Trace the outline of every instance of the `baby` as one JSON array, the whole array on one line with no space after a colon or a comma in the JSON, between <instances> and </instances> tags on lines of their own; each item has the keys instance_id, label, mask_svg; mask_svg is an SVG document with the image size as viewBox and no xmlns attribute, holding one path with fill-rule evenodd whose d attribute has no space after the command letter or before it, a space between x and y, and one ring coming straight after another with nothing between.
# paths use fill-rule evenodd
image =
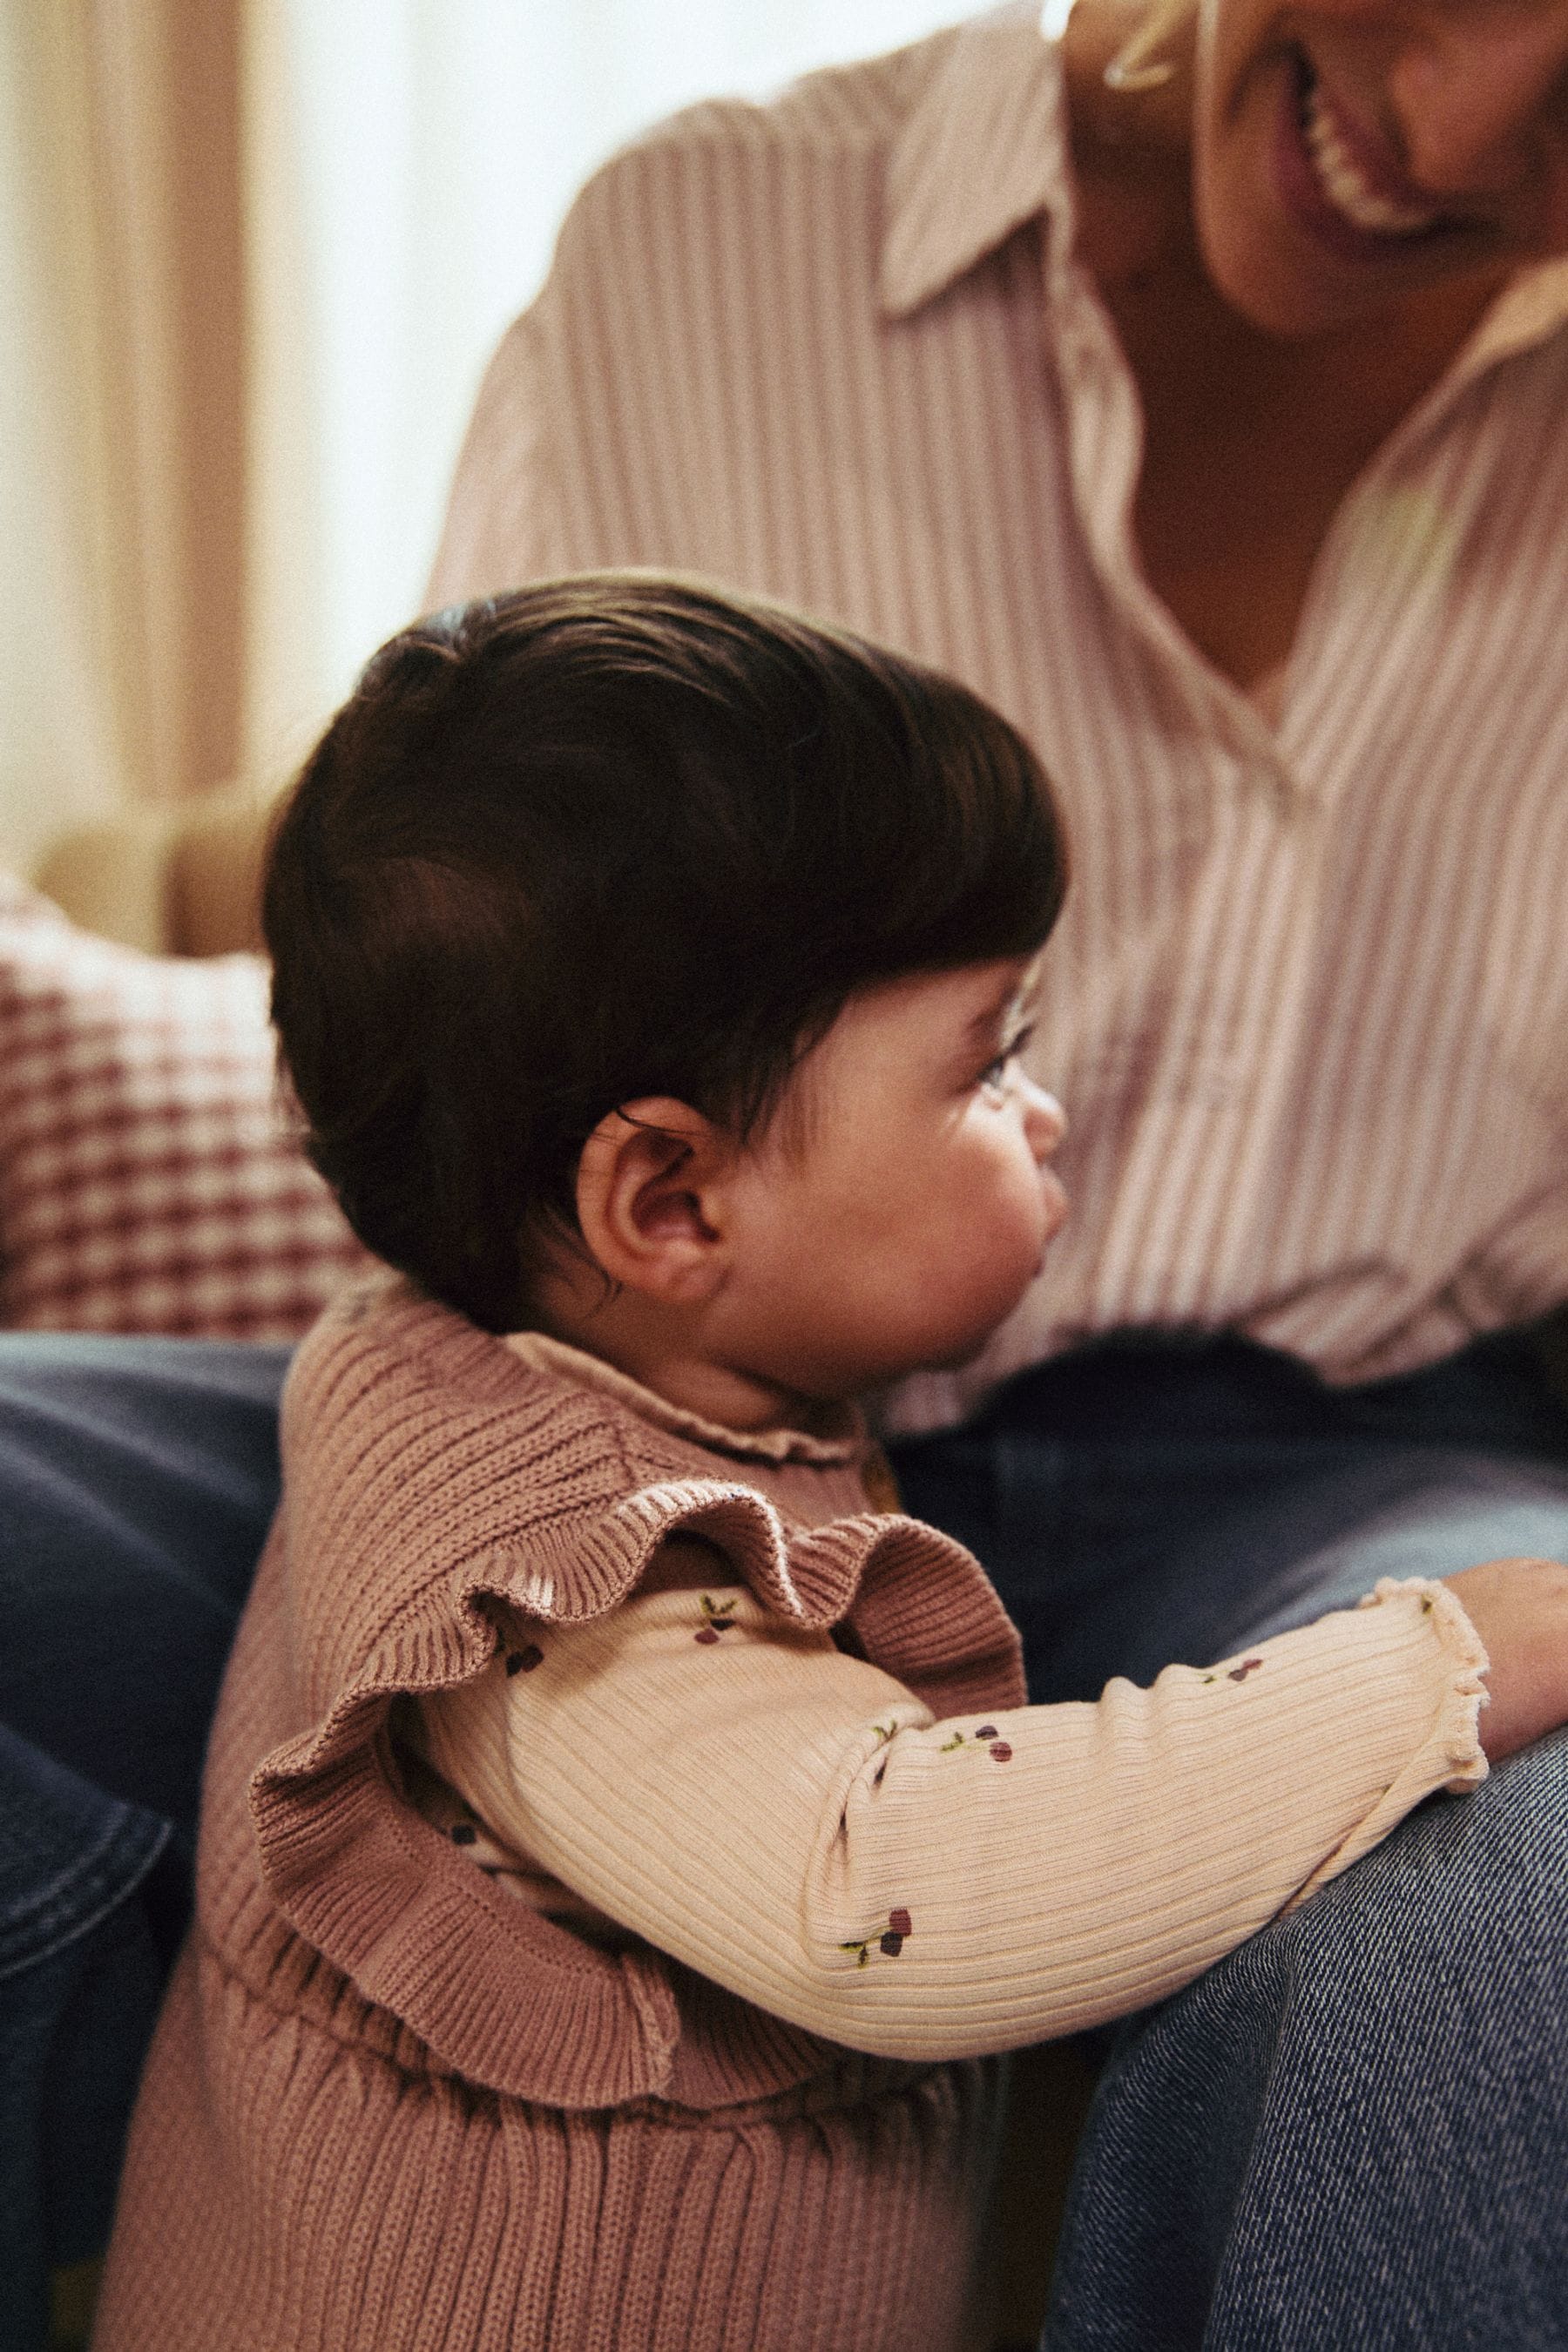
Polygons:
<instances>
[{"instance_id":1,"label":"baby","mask_svg":"<svg viewBox=\"0 0 1568 2352\"><path fill-rule=\"evenodd\" d=\"M342 1298L299 1352L284 1405L284 1500L233 1657L208 1763L195 1930L179 1966L143 2084L100 2313L100 2352L401 2352L399 2347L942 2352L962 2340L995 2121L996 2053L1158 2000L1366 1850L1422 1798L1485 1773L1477 1720L1492 1643L1491 1752L1519 1745L1568 1708L1542 1633L1568 1622L1568 1573L1518 1561L1380 1590L1363 1608L1087 1706L1028 1706L1015 1633L977 1564L950 1539L898 1514L852 1399L912 1369L966 1359L1032 1283L1066 1204L1048 1164L1064 1119L1018 1064L1066 866L1047 783L1018 735L963 689L842 634L681 581L614 573L549 583L423 622L382 651L310 760L275 835L265 902L281 1046L318 1164L386 1273Z\"/></svg>"}]
</instances>

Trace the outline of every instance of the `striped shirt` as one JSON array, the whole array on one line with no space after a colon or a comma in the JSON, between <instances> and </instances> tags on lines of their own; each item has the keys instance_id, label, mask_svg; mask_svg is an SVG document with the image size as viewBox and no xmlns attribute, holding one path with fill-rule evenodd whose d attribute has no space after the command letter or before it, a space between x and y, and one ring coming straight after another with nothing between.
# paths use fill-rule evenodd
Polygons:
<instances>
[{"instance_id":1,"label":"striped shirt","mask_svg":"<svg viewBox=\"0 0 1568 2352\"><path fill-rule=\"evenodd\" d=\"M1076 257L1060 60L1027 9L1007 9L882 58L812 77L768 105L707 104L649 133L595 176L565 221L550 281L491 362L461 460L434 586L440 601L590 564L671 565L770 593L848 624L963 677L1026 731L1057 782L1074 846L1075 885L1049 952L1031 1066L1066 1101L1074 1127L1058 1161L1076 1208L1032 1290L973 1368L905 1383L894 1425L936 1427L971 1408L1001 1376L1088 1336L1120 1327L1235 1328L1350 1381L1411 1369L1568 1294L1568 263L1541 265L1512 282L1444 379L1365 469L1328 532L1284 675L1253 701L1199 655L1142 577L1131 520L1142 438L1136 387L1094 286Z\"/></svg>"}]
</instances>

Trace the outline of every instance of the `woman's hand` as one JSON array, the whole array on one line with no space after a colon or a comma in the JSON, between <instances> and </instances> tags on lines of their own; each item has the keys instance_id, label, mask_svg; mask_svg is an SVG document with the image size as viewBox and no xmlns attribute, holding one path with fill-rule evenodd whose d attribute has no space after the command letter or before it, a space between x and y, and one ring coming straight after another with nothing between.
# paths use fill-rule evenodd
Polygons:
<instances>
[{"instance_id":1,"label":"woman's hand","mask_svg":"<svg viewBox=\"0 0 1568 2352\"><path fill-rule=\"evenodd\" d=\"M1485 1562L1443 1580L1460 1601L1487 1650L1490 1663L1487 1677L1489 1702L1481 1711L1479 1734L1489 1760L1497 1761L1568 1720L1568 1566L1533 1558L1511 1558Z\"/></svg>"}]
</instances>

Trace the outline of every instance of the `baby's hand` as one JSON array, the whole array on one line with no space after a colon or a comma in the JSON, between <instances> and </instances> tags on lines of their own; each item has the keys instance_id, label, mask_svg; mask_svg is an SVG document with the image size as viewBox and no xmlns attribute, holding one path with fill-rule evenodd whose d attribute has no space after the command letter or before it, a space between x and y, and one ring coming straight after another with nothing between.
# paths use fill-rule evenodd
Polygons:
<instances>
[{"instance_id":1,"label":"baby's hand","mask_svg":"<svg viewBox=\"0 0 1568 2352\"><path fill-rule=\"evenodd\" d=\"M1479 1716L1479 1737L1488 1758L1495 1762L1568 1720L1568 1567L1539 1559L1519 1558L1489 1561L1445 1579L1474 1624L1491 1661L1486 1680L1490 1699Z\"/></svg>"}]
</instances>

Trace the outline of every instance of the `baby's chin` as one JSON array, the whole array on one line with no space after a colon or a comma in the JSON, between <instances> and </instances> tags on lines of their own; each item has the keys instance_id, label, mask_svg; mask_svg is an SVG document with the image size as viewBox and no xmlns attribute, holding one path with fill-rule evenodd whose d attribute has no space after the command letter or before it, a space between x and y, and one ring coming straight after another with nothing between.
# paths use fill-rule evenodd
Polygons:
<instances>
[{"instance_id":1,"label":"baby's chin","mask_svg":"<svg viewBox=\"0 0 1568 2352\"><path fill-rule=\"evenodd\" d=\"M1021 1300L1021 1297L1003 1315L989 1322L978 1335L970 1335L943 1353L928 1355L908 1368L908 1372L895 1376L900 1378L922 1371L959 1371L966 1369L977 1361Z\"/></svg>"},{"instance_id":2,"label":"baby's chin","mask_svg":"<svg viewBox=\"0 0 1568 2352\"><path fill-rule=\"evenodd\" d=\"M820 1401L851 1401L881 1396L905 1380L923 1373L960 1371L976 1362L1026 1296L1039 1269L1035 1268L1003 1310L994 1312L982 1325L903 1359L884 1358L874 1363L865 1361L852 1372L842 1365L808 1391Z\"/></svg>"},{"instance_id":3,"label":"baby's chin","mask_svg":"<svg viewBox=\"0 0 1568 2352\"><path fill-rule=\"evenodd\" d=\"M826 1383L812 1391L812 1402L819 1407L855 1404L869 1411L874 1423L884 1402L907 1380L927 1373L958 1372L979 1359L992 1334L993 1327L977 1339L971 1339L946 1353L923 1353L915 1359L879 1364L863 1371L855 1381Z\"/></svg>"}]
</instances>

